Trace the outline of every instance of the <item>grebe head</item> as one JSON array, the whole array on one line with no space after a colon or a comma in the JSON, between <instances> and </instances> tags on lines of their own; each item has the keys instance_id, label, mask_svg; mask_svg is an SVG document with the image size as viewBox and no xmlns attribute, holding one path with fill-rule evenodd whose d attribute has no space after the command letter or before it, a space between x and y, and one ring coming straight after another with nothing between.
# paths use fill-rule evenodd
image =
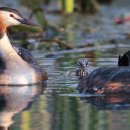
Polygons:
<instances>
[{"instance_id":1,"label":"grebe head","mask_svg":"<svg viewBox=\"0 0 130 130\"><path fill-rule=\"evenodd\" d=\"M0 32L1 30L0 35L2 33L3 34L6 30L7 27L15 25L23 24L28 25L35 26L35 24L34 24L28 20L24 18L21 14L22 13L19 13L16 9L12 9L7 7L0 7L0 23L1 21L0 28Z\"/></svg>"},{"instance_id":2,"label":"grebe head","mask_svg":"<svg viewBox=\"0 0 130 130\"><path fill-rule=\"evenodd\" d=\"M82 58L78 60L78 68L83 68L81 69L87 68L88 64L88 60L86 58Z\"/></svg>"}]
</instances>

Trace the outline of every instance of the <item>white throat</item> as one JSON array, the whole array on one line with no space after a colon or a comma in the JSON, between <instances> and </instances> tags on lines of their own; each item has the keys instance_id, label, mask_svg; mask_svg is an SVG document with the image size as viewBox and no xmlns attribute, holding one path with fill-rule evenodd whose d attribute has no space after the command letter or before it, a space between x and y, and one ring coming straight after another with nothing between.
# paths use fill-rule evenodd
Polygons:
<instances>
[{"instance_id":1,"label":"white throat","mask_svg":"<svg viewBox=\"0 0 130 130\"><path fill-rule=\"evenodd\" d=\"M7 58L9 57L7 56L14 55L19 55L17 53L12 46L6 33L5 33L1 39L0 40L0 55L3 59L3 60Z\"/></svg>"},{"instance_id":2,"label":"white throat","mask_svg":"<svg viewBox=\"0 0 130 130\"><path fill-rule=\"evenodd\" d=\"M24 68L24 73L28 72L26 71L29 70L29 66L18 54L12 46L7 35L6 36L6 32L4 35L0 40L0 56L6 65L7 70L6 68L6 70L10 72L10 70L14 71L15 72L19 71L19 74L21 69L21 73L23 73L23 69L20 68Z\"/></svg>"}]
</instances>

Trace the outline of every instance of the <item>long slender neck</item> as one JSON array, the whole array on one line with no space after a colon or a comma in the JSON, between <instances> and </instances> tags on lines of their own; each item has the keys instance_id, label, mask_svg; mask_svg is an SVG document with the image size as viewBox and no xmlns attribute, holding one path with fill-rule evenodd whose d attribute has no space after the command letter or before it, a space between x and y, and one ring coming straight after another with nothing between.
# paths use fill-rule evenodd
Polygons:
<instances>
[{"instance_id":1,"label":"long slender neck","mask_svg":"<svg viewBox=\"0 0 130 130\"><path fill-rule=\"evenodd\" d=\"M6 33L4 33L4 34L0 39L0 56L4 59L8 58L8 56L13 55L17 55L17 53L13 48L10 42Z\"/></svg>"}]
</instances>

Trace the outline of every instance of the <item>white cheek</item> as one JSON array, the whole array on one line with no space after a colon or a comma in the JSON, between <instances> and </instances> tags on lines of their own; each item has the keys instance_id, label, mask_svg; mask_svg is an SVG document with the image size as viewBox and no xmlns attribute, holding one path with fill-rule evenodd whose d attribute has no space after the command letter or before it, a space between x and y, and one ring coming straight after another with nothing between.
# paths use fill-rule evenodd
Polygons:
<instances>
[{"instance_id":1,"label":"white cheek","mask_svg":"<svg viewBox=\"0 0 130 130\"><path fill-rule=\"evenodd\" d=\"M11 17L10 18L10 19L8 23L8 26L15 25L19 25L20 23L20 22Z\"/></svg>"},{"instance_id":2,"label":"white cheek","mask_svg":"<svg viewBox=\"0 0 130 130\"><path fill-rule=\"evenodd\" d=\"M2 14L4 18L5 22L7 25L8 26L15 25L19 25L21 23L15 19L16 18L10 17L10 13L8 12L1 12L4 14Z\"/></svg>"}]
</instances>

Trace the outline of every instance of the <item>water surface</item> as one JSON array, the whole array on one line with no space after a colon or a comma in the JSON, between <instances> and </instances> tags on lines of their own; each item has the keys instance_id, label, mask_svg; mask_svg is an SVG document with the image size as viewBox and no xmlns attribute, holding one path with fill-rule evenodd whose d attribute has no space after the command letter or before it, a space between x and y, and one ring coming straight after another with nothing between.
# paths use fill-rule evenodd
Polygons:
<instances>
[{"instance_id":1,"label":"water surface","mask_svg":"<svg viewBox=\"0 0 130 130\"><path fill-rule=\"evenodd\" d=\"M129 23L121 25L116 25L114 22L114 18L128 12L130 6L129 1L127 5L122 6L121 1L119 1L118 6L116 2L110 7L103 6L100 12L94 15L85 15L75 14L66 18L65 16L61 16L47 15L47 18L50 24L55 25L65 30L64 40L75 49L69 50L60 49L56 46L52 44L53 48L49 48L52 50L33 50L32 53L40 64L44 67L48 74L49 78L47 82L47 86L37 86L18 88L13 87L11 88L1 88L0 101L1 105L0 110L0 125L5 129L9 127L12 130L67 130L112 130L116 129L121 130L128 130L130 126L129 122L130 118L130 106L129 95L117 95L106 97L103 95L85 95L77 94L76 89L78 85L78 78L74 75L66 75L66 72L70 71L75 70L78 57L79 58L84 57L88 58L89 64L89 71L98 68L96 67L109 66L116 66L118 59L118 55L123 53L130 49L129 39L126 34L129 34Z\"/></svg>"}]
</instances>

